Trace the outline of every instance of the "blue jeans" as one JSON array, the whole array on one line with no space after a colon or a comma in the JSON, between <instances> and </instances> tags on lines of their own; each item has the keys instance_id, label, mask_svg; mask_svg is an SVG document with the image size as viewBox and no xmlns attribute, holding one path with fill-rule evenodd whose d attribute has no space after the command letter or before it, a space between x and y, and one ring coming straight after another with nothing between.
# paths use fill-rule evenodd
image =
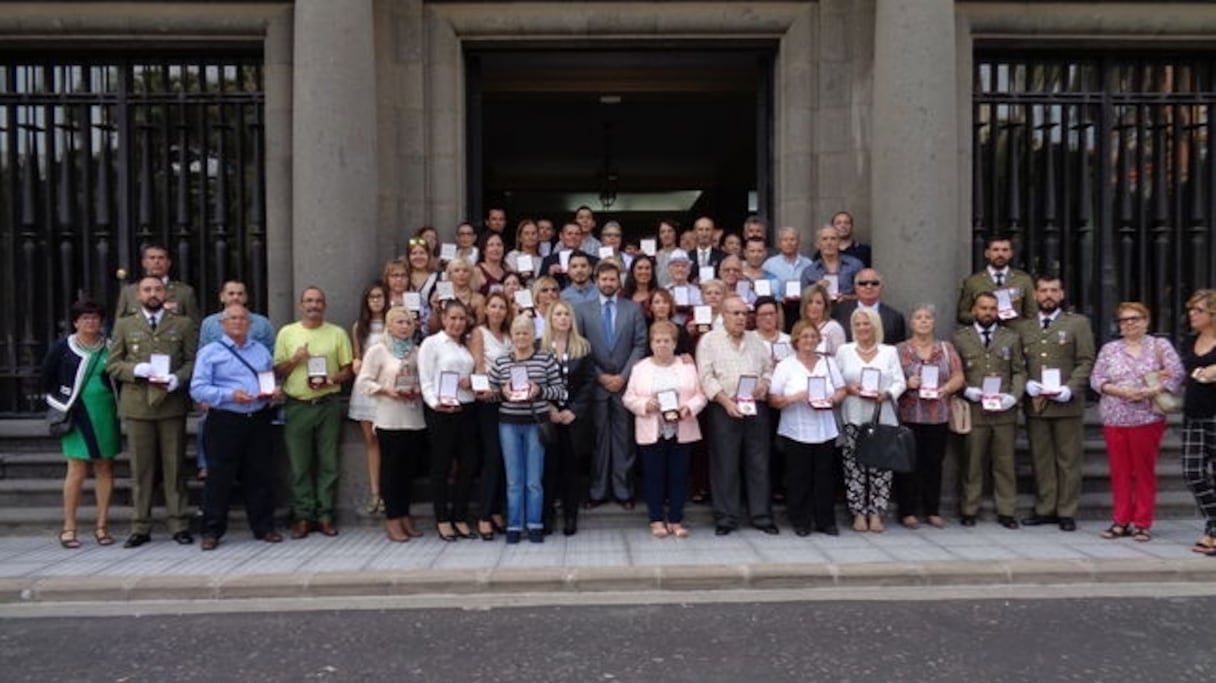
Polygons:
<instances>
[{"instance_id":1,"label":"blue jeans","mask_svg":"<svg viewBox=\"0 0 1216 683\"><path fill-rule=\"evenodd\" d=\"M541 444L537 425L533 423L526 424L501 422L498 427L506 477L507 531L522 531L525 526L530 529L543 529L543 489L542 480L544 465L544 450Z\"/></svg>"}]
</instances>

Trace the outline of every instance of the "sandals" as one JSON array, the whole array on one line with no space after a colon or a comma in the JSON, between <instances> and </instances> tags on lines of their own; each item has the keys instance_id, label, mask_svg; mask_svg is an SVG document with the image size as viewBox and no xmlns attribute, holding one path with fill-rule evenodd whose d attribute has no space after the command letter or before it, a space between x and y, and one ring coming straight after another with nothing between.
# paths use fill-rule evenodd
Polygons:
<instances>
[{"instance_id":1,"label":"sandals","mask_svg":"<svg viewBox=\"0 0 1216 683\"><path fill-rule=\"evenodd\" d=\"M98 545L103 546L108 546L114 544L116 540L109 534L107 526L100 526L95 529L94 534L95 539Z\"/></svg>"},{"instance_id":2,"label":"sandals","mask_svg":"<svg viewBox=\"0 0 1216 683\"><path fill-rule=\"evenodd\" d=\"M1133 540L1139 542L1149 542L1152 537L1149 529L1137 527L1133 531L1132 536Z\"/></svg>"},{"instance_id":3,"label":"sandals","mask_svg":"<svg viewBox=\"0 0 1216 683\"><path fill-rule=\"evenodd\" d=\"M670 532L677 538L685 538L689 536L689 530L680 523L675 523L670 525Z\"/></svg>"},{"instance_id":4,"label":"sandals","mask_svg":"<svg viewBox=\"0 0 1216 683\"><path fill-rule=\"evenodd\" d=\"M80 548L81 544L77 537L77 531L74 529L63 529L59 535L58 539L61 546L66 549L73 549Z\"/></svg>"},{"instance_id":5,"label":"sandals","mask_svg":"<svg viewBox=\"0 0 1216 683\"><path fill-rule=\"evenodd\" d=\"M1114 523L1100 534L1101 538L1111 540L1130 536L1134 535L1129 525L1118 524Z\"/></svg>"},{"instance_id":6,"label":"sandals","mask_svg":"<svg viewBox=\"0 0 1216 683\"><path fill-rule=\"evenodd\" d=\"M1216 556L1216 537L1206 535L1200 538L1191 548L1191 551L1200 554L1208 556Z\"/></svg>"},{"instance_id":7,"label":"sandals","mask_svg":"<svg viewBox=\"0 0 1216 683\"><path fill-rule=\"evenodd\" d=\"M665 538L669 535L669 531L665 523L661 522L652 522L650 525L650 531L652 536L660 539Z\"/></svg>"}]
</instances>

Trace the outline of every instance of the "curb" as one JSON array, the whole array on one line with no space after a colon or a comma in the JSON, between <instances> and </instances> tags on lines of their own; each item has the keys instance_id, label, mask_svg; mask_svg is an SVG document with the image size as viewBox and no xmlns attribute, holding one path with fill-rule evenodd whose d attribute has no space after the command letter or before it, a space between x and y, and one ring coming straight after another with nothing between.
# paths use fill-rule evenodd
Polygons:
<instances>
[{"instance_id":1,"label":"curb","mask_svg":"<svg viewBox=\"0 0 1216 683\"><path fill-rule=\"evenodd\" d=\"M1216 583L1216 563L1204 557L1178 560L1019 560L999 562L939 562L909 563L677 565L646 567L606 567L282 573L226 576L198 575L166 575L101 577L67 576L0 579L0 604L87 602L130 602L168 600L207 600L394 596L518 594L524 593L675 592L726 590L783 590L788 589L995 586L1030 586L1073 584Z\"/></svg>"}]
</instances>

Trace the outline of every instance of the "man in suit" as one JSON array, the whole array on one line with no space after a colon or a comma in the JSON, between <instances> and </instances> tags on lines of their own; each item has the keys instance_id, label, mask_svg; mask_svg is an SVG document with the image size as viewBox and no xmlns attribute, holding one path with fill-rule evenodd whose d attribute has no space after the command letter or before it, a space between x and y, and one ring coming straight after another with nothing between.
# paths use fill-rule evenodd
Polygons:
<instances>
[{"instance_id":1,"label":"man in suit","mask_svg":"<svg viewBox=\"0 0 1216 683\"><path fill-rule=\"evenodd\" d=\"M1084 316L1063 311L1061 307L1065 294L1060 278L1055 276L1040 276L1035 279L1034 299L1039 312L1018 325L1027 368L1025 412L1036 485L1036 501L1033 513L1022 521L1024 525L1058 524L1061 531L1076 531L1075 516L1081 494L1084 397L1095 360L1095 346L1090 321ZM1044 372L1047 368L1058 372L1059 387L1044 386Z\"/></svg>"},{"instance_id":2,"label":"man in suit","mask_svg":"<svg viewBox=\"0 0 1216 683\"><path fill-rule=\"evenodd\" d=\"M696 238L696 248L689 255L693 263L693 274L696 280L700 281L700 268L707 267L713 268L716 275L718 266L725 257L726 253L714 245L714 239L715 225L713 220L706 216L701 216L694 221L694 231Z\"/></svg>"},{"instance_id":3,"label":"man in suit","mask_svg":"<svg viewBox=\"0 0 1216 683\"><path fill-rule=\"evenodd\" d=\"M647 339L647 329L641 308L634 301L618 296L620 281L619 267L613 259L600 261L595 270L599 294L596 299L575 306L577 326L590 343L595 377L591 407L596 446L593 459L590 492L586 506L590 508L605 502L610 495L616 498L626 510L633 508L632 472L635 459L632 419L622 400L632 367L644 356Z\"/></svg>"},{"instance_id":4,"label":"man in suit","mask_svg":"<svg viewBox=\"0 0 1216 683\"><path fill-rule=\"evenodd\" d=\"M167 247L155 244L149 244L144 247L141 254L142 277L152 276L160 279L164 285L165 291L162 301L164 309L180 317L190 318L196 326L203 318L198 305L194 290L186 283L170 279L169 274L172 264ZM139 296L139 283L135 282L122 288L115 310L115 319L138 313L142 305Z\"/></svg>"},{"instance_id":5,"label":"man in suit","mask_svg":"<svg viewBox=\"0 0 1216 683\"><path fill-rule=\"evenodd\" d=\"M137 282L139 307L138 312L116 320L106 368L108 374L122 385L118 407L120 416L125 419L131 458L130 466L133 483L133 508L132 533L123 546L127 548L138 547L150 541L153 486L158 464L162 474L164 498L168 514L168 526L174 540L182 545L192 543L184 475L185 419L190 407L188 391L197 349L197 329L194 321L165 309L165 286L160 277L149 275ZM167 368L157 366L167 355Z\"/></svg>"},{"instance_id":6,"label":"man in suit","mask_svg":"<svg viewBox=\"0 0 1216 683\"><path fill-rule=\"evenodd\" d=\"M571 222L564 225L561 230L558 244L553 247L551 253L542 260L540 272L554 278L558 283L560 289L564 289L571 283L568 271L569 263L569 255L581 251L582 235L579 224ZM582 252L587 254L592 265L599 261L594 252ZM567 252L566 267L562 265L561 252Z\"/></svg>"},{"instance_id":7,"label":"man in suit","mask_svg":"<svg viewBox=\"0 0 1216 683\"><path fill-rule=\"evenodd\" d=\"M862 307L868 307L876 310L883 324L883 343L894 345L906 340L907 336L905 319L902 313L888 305L882 303L881 298L883 291L883 279L879 272L871 268L867 268L858 272L854 280L854 287L857 298L833 307L833 316L843 327L848 341L852 341L851 318L854 311Z\"/></svg>"},{"instance_id":8,"label":"man in suit","mask_svg":"<svg viewBox=\"0 0 1216 683\"><path fill-rule=\"evenodd\" d=\"M971 311L974 298L979 292L991 292L998 297L998 319L1001 323L1032 317L1037 310L1032 294L1034 290L1033 280L1027 273L1012 268L1009 264L1013 257L1012 241L1006 237L993 235L988 237L984 254L986 268L973 274L964 280L958 303L958 320L963 326L973 323ZM1007 294L1009 306L1002 305Z\"/></svg>"},{"instance_id":9,"label":"man in suit","mask_svg":"<svg viewBox=\"0 0 1216 683\"><path fill-rule=\"evenodd\" d=\"M974 323L958 329L953 336L953 342L963 362L966 384L963 396L972 403L972 430L966 437L966 458L962 472L962 494L960 524L974 527L983 490L985 459L991 458L998 523L1008 529L1019 528L1015 518L1016 490L1014 447L1017 404L1023 393L1026 375L1021 343L1018 333L997 324L997 299L990 291L976 295L971 313ZM999 389L994 393L984 394L985 378L999 378Z\"/></svg>"}]
</instances>

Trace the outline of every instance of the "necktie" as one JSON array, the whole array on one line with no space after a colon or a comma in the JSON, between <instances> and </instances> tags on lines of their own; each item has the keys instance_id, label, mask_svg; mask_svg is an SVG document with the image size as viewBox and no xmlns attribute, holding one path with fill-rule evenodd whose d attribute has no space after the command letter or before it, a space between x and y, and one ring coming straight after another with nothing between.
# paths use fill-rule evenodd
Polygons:
<instances>
[{"instance_id":1,"label":"necktie","mask_svg":"<svg viewBox=\"0 0 1216 683\"><path fill-rule=\"evenodd\" d=\"M1049 326L1051 322L1051 318L1044 317L1043 319L1042 317L1042 329L1046 330Z\"/></svg>"},{"instance_id":2,"label":"necktie","mask_svg":"<svg viewBox=\"0 0 1216 683\"><path fill-rule=\"evenodd\" d=\"M998 271L994 277L995 282L998 287L1003 286L1004 282L1004 273Z\"/></svg>"},{"instance_id":3,"label":"necktie","mask_svg":"<svg viewBox=\"0 0 1216 683\"><path fill-rule=\"evenodd\" d=\"M603 308L603 321L606 338L610 347L615 345L614 324L614 299L609 299L605 301Z\"/></svg>"},{"instance_id":4,"label":"necktie","mask_svg":"<svg viewBox=\"0 0 1216 683\"><path fill-rule=\"evenodd\" d=\"M981 332L984 338L984 344L986 348L990 346L991 340L991 334L992 334L990 329L985 329Z\"/></svg>"},{"instance_id":5,"label":"necktie","mask_svg":"<svg viewBox=\"0 0 1216 683\"><path fill-rule=\"evenodd\" d=\"M157 318L154 314L148 317L148 323L151 329L154 331L156 330L158 324L157 322Z\"/></svg>"}]
</instances>

